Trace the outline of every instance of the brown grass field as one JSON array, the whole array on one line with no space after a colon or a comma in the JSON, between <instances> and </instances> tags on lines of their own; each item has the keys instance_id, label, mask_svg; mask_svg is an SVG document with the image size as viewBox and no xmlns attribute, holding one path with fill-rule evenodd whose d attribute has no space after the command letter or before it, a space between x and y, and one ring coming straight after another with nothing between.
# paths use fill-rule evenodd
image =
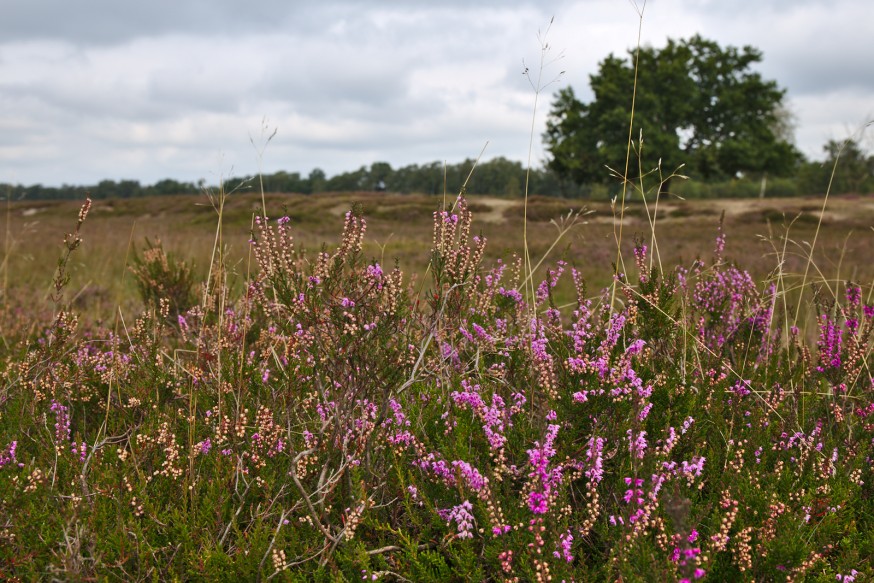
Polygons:
<instances>
[{"instance_id":1,"label":"brown grass field","mask_svg":"<svg viewBox=\"0 0 874 583\"><path fill-rule=\"evenodd\" d=\"M666 270L711 256L721 214L725 212L726 258L749 270L759 282L774 273L781 255L788 282L801 280L815 235L816 245L808 281L833 282L851 280L867 287L874 279L871 252L874 248L874 196L830 197L816 235L824 200L815 198L671 201L645 207L638 200L627 206L621 236L622 255L629 258L635 235L651 242L653 215L657 256ZM136 291L128 269L136 249L142 249L147 239L160 240L169 253L194 264L197 274L205 274L215 247L219 219L214 198L204 195L95 201L82 231L83 245L71 256L69 294L83 315L101 318L118 309L135 309ZM368 224L366 254L390 267L397 260L406 274L420 278L427 268L432 232L432 213L454 197L363 193L304 196L267 194L266 203L270 218L290 215L298 246L313 252L338 242L345 212L360 202ZM47 302L54 271L63 248L63 235L74 227L80 201L7 201L0 224L0 281L3 301L14 297L34 307ZM555 245L540 270L562 258L585 274L592 294L610 283L618 233L618 210L605 203L532 197L528 206L528 240L532 263L537 263L555 242L562 217L578 212L577 224ZM486 261L510 258L522 249L523 200L472 195L467 198L474 217L474 230L488 238ZM260 193L232 193L225 198L221 237L229 272L240 287L251 267L248 246L253 216L261 211Z\"/></svg>"}]
</instances>

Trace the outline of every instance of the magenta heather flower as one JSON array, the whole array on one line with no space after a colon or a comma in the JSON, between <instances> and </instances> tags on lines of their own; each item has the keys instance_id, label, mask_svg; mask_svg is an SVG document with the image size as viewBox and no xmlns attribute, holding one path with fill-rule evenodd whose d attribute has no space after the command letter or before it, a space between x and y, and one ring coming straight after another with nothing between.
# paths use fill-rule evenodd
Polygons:
<instances>
[{"instance_id":1,"label":"magenta heather flower","mask_svg":"<svg viewBox=\"0 0 874 583\"><path fill-rule=\"evenodd\" d=\"M474 518L472 514L473 510L471 503L466 500L460 504L449 509L438 510L438 514L442 519L447 521L447 527L454 521L456 523L458 538L464 539L473 537Z\"/></svg>"},{"instance_id":2,"label":"magenta heather flower","mask_svg":"<svg viewBox=\"0 0 874 583\"><path fill-rule=\"evenodd\" d=\"M451 466L459 472L464 481L471 490L478 493L488 484L488 479L482 475L479 471L468 463L462 460L456 460L451 463Z\"/></svg>"},{"instance_id":3,"label":"magenta heather flower","mask_svg":"<svg viewBox=\"0 0 874 583\"><path fill-rule=\"evenodd\" d=\"M375 279L381 279L383 275L383 271L379 263L375 263L368 266L366 270L367 274L371 277Z\"/></svg>"},{"instance_id":4,"label":"magenta heather flower","mask_svg":"<svg viewBox=\"0 0 874 583\"><path fill-rule=\"evenodd\" d=\"M638 415L638 419L643 422L648 416L653 406L654 405L650 402L646 404Z\"/></svg>"},{"instance_id":5,"label":"magenta heather flower","mask_svg":"<svg viewBox=\"0 0 874 583\"><path fill-rule=\"evenodd\" d=\"M56 422L54 426L55 430L55 439L56 445L63 441L69 441L71 436L70 421L67 407L53 400L49 410L54 411L56 418Z\"/></svg>"},{"instance_id":6,"label":"magenta heather flower","mask_svg":"<svg viewBox=\"0 0 874 583\"><path fill-rule=\"evenodd\" d=\"M635 436L632 429L627 430L627 435L629 443L629 451L636 459L643 459L648 445L646 438L647 431L641 431L637 434Z\"/></svg>"},{"instance_id":7,"label":"magenta heather flower","mask_svg":"<svg viewBox=\"0 0 874 583\"><path fill-rule=\"evenodd\" d=\"M87 444L83 440L81 444L77 444L74 440L71 444L71 453L74 455L79 455L80 462L84 463L86 458L87 448Z\"/></svg>"},{"instance_id":8,"label":"magenta heather flower","mask_svg":"<svg viewBox=\"0 0 874 583\"><path fill-rule=\"evenodd\" d=\"M692 529L689 535L688 536L688 540L691 544L692 543L696 541L699 535L698 531L696 529Z\"/></svg>"},{"instance_id":9,"label":"magenta heather flower","mask_svg":"<svg viewBox=\"0 0 874 583\"><path fill-rule=\"evenodd\" d=\"M648 248L646 244L640 242L634 246L633 253L637 267L641 274L641 281L646 281L646 266L645 262L647 256Z\"/></svg>"},{"instance_id":10,"label":"magenta heather flower","mask_svg":"<svg viewBox=\"0 0 874 583\"><path fill-rule=\"evenodd\" d=\"M694 422L694 417L693 419L690 415L684 422L681 430L681 434L685 434L687 432Z\"/></svg>"},{"instance_id":11,"label":"magenta heather flower","mask_svg":"<svg viewBox=\"0 0 874 583\"><path fill-rule=\"evenodd\" d=\"M531 470L528 475L535 489L529 494L528 502L529 508L534 514L542 514L548 511L548 499L554 487L562 482L562 466L549 470L550 459L555 455L556 451L553 444L559 429L559 425L549 424L543 443L535 442L535 448L527 450Z\"/></svg>"},{"instance_id":12,"label":"magenta heather flower","mask_svg":"<svg viewBox=\"0 0 874 583\"><path fill-rule=\"evenodd\" d=\"M542 514L546 513L548 509L547 499L541 492L530 492L528 499L528 504L530 511L534 514Z\"/></svg>"},{"instance_id":13,"label":"magenta heather flower","mask_svg":"<svg viewBox=\"0 0 874 583\"><path fill-rule=\"evenodd\" d=\"M17 441L12 441L8 446L5 453L0 453L0 468L6 465L16 463L16 457Z\"/></svg>"},{"instance_id":14,"label":"magenta heather flower","mask_svg":"<svg viewBox=\"0 0 874 583\"><path fill-rule=\"evenodd\" d=\"M842 329L829 319L827 315L824 314L820 317L821 321L819 339L817 343L820 363L817 367L818 372L823 372L829 368L838 369L841 367Z\"/></svg>"},{"instance_id":15,"label":"magenta heather flower","mask_svg":"<svg viewBox=\"0 0 874 583\"><path fill-rule=\"evenodd\" d=\"M569 529L568 531L560 535L559 536L559 541L558 546L560 548L552 553L555 558L563 558L567 563L571 563L574 559L574 558L571 552L572 545L574 538Z\"/></svg>"},{"instance_id":16,"label":"magenta heather flower","mask_svg":"<svg viewBox=\"0 0 874 583\"><path fill-rule=\"evenodd\" d=\"M637 339L629 345L626 349L626 354L632 355L640 353L643 349L646 343L643 339Z\"/></svg>"},{"instance_id":17,"label":"magenta heather flower","mask_svg":"<svg viewBox=\"0 0 874 583\"><path fill-rule=\"evenodd\" d=\"M602 453L606 440L600 437L594 437L589 439L586 455L586 459L589 464L589 468L585 472L586 477L595 484L599 483L603 478L604 473Z\"/></svg>"},{"instance_id":18,"label":"magenta heather flower","mask_svg":"<svg viewBox=\"0 0 874 583\"><path fill-rule=\"evenodd\" d=\"M861 298L861 287L854 285L846 285L846 297L848 304L852 307L858 306L860 302Z\"/></svg>"},{"instance_id":19,"label":"magenta heather flower","mask_svg":"<svg viewBox=\"0 0 874 583\"><path fill-rule=\"evenodd\" d=\"M473 385L465 379L461 383L463 391L454 391L449 395L454 404L463 409L469 407L483 423L482 428L492 450L498 450L504 447L506 440L504 433L505 425L504 420L507 415L505 401L497 394L492 395L492 405L487 407L479 393L480 385Z\"/></svg>"},{"instance_id":20,"label":"magenta heather flower","mask_svg":"<svg viewBox=\"0 0 874 583\"><path fill-rule=\"evenodd\" d=\"M524 300L522 295L519 291L512 289L505 289L504 287L500 287L498 291L499 294L512 300L518 304L522 303Z\"/></svg>"},{"instance_id":21,"label":"magenta heather flower","mask_svg":"<svg viewBox=\"0 0 874 583\"><path fill-rule=\"evenodd\" d=\"M588 391L580 391L573 393L572 397L575 403L584 403L588 401Z\"/></svg>"},{"instance_id":22,"label":"magenta heather flower","mask_svg":"<svg viewBox=\"0 0 874 583\"><path fill-rule=\"evenodd\" d=\"M418 490L414 485L409 485L406 489L410 497L411 501L420 507L424 505L424 502L420 498Z\"/></svg>"},{"instance_id":23,"label":"magenta heather flower","mask_svg":"<svg viewBox=\"0 0 874 583\"><path fill-rule=\"evenodd\" d=\"M626 321L626 317L622 314L614 314L610 316L609 324L605 338L601 345L602 351L606 352L616 346L622 330Z\"/></svg>"},{"instance_id":24,"label":"magenta heather flower","mask_svg":"<svg viewBox=\"0 0 874 583\"><path fill-rule=\"evenodd\" d=\"M631 486L631 488L627 489L624 494L623 499L626 504L632 503L632 501L638 505L644 504L643 491L641 487L643 484L643 479L638 478L634 479L627 477L624 480L626 485Z\"/></svg>"}]
</instances>

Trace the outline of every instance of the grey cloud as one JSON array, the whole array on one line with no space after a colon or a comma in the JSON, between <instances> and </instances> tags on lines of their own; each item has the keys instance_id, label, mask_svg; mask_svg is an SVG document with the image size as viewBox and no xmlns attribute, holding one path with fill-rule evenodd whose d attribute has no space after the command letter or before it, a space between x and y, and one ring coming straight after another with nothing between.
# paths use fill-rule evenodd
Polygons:
<instances>
[{"instance_id":1,"label":"grey cloud","mask_svg":"<svg viewBox=\"0 0 874 583\"><path fill-rule=\"evenodd\" d=\"M36 39L62 39L85 45L124 43L137 36L155 36L183 32L195 32L219 35L232 35L253 30L270 31L283 29L315 27L323 14L316 5L307 5L305 10L300 3L271 0L244 4L228 0L185 0L154 0L147 2L121 2L114 0L90 0L86 2L70 2L63 0L8 0L0 13L0 36L7 40Z\"/></svg>"},{"instance_id":2,"label":"grey cloud","mask_svg":"<svg viewBox=\"0 0 874 583\"><path fill-rule=\"evenodd\" d=\"M88 182L104 178L134 177L147 183L165 177L193 180L229 172L252 173L256 157L249 136L257 138L263 116L280 131L265 153L264 169L307 172L317 165L332 174L384 159L395 165L475 157L488 139L486 158L501 155L520 160L526 158L533 93L521 73L523 59L535 72L539 55L536 32L557 16L548 41L567 58L549 67L547 81L564 68L569 74L542 93L535 138L535 159L541 159L540 131L553 92L568 82L582 95L587 93L588 75L609 52L621 53L635 42L638 19L629 3L604 0L534 2L397 0L313 2L266 0L246 5L228 0L162 0L134 3L111 0L7 0L0 10L0 182L18 173L21 182ZM867 68L864 0L809 0L732 3L698 0L650 0L644 22L644 39L658 46L666 38L701 34L725 44L758 46L766 53L762 73L790 89L790 105L797 103L800 141L819 147L821 137L860 107L872 93ZM836 110L821 120L813 115L831 103Z\"/></svg>"}]
</instances>

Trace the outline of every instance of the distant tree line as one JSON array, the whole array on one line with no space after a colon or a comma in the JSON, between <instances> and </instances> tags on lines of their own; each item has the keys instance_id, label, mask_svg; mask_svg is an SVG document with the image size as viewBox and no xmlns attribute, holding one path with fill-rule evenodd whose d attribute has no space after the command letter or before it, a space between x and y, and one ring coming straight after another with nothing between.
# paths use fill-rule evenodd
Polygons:
<instances>
[{"instance_id":1,"label":"distant tree line","mask_svg":"<svg viewBox=\"0 0 874 583\"><path fill-rule=\"evenodd\" d=\"M412 164L395 169L384 161L330 177L318 167L305 176L297 172L282 171L262 176L265 192L311 194L326 192L374 191L381 182L389 192L405 194L427 194L458 193L469 174L467 193L512 197L522 196L525 190L526 170L523 164L502 157L478 163L471 176L474 161L469 159L457 164L432 163L423 165ZM831 193L874 193L874 155L867 153L856 141L829 141L824 147L824 159L820 161L797 160L790 176L765 176L765 196L819 195L825 192L831 179ZM82 199L88 194L94 199L123 198L201 193L205 189L219 186L165 179L150 185L144 185L135 180L104 180L95 185L29 186L0 183L0 197L18 200ZM532 168L529 179L529 194L570 198L610 199L617 193L619 182L594 181L579 183L565 177L548 167ZM669 192L688 198L738 198L760 196L763 173L751 173L743 177L703 180L673 181ZM238 176L227 179L224 189L244 191L261 189L257 176ZM832 180L832 172L839 155L839 160Z\"/></svg>"},{"instance_id":2,"label":"distant tree line","mask_svg":"<svg viewBox=\"0 0 874 583\"><path fill-rule=\"evenodd\" d=\"M430 194L457 193L467 181L467 192L472 193L515 197L524 194L527 169L519 162L499 157L478 163L471 159L455 164L446 164L438 162L422 165L413 164L395 169L387 162L378 162L330 177L320 168L313 169L306 177L299 173L282 171L261 176L237 176L228 178L223 185L224 190L242 191L260 189L262 181L265 192L311 194L326 192L374 191L382 184L387 191L405 194L418 193ZM204 188L217 188L218 186L164 179L152 185L143 185L135 180L104 180L93 186L64 185L59 187L36 185L31 186L0 184L0 195L8 195L14 200L77 199L89 194L93 199L122 198L200 193ZM533 168L528 176L529 192L550 196L560 196L563 187L556 174L546 168Z\"/></svg>"}]
</instances>

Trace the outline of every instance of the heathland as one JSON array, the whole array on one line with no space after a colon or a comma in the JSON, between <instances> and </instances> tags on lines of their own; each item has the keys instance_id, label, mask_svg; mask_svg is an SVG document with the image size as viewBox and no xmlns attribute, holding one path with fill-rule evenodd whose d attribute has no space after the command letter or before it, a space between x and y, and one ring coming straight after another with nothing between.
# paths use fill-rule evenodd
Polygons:
<instances>
[{"instance_id":1,"label":"heathland","mask_svg":"<svg viewBox=\"0 0 874 583\"><path fill-rule=\"evenodd\" d=\"M602 203L540 198L408 196L365 193L301 196L222 192L192 196L68 202L9 201L5 209L0 317L0 578L14 580L561 581L861 581L874 575L874 395L872 374L874 198L852 197Z\"/></svg>"},{"instance_id":2,"label":"heathland","mask_svg":"<svg viewBox=\"0 0 874 583\"><path fill-rule=\"evenodd\" d=\"M769 277L781 261L786 275L803 273L815 235L817 239L814 257L817 279L874 281L874 263L869 260L874 244L874 197L848 195L831 197L823 212L823 197L704 200L687 201L671 199L646 206L639 199L630 203L623 212L624 252L630 252L636 235L649 242L654 232L660 260L664 266L690 265L694 259L708 257L722 214L729 239L728 256L741 262L758 280ZM82 246L68 270L71 294L77 308L93 315L127 305L136 297L136 283L128 269L148 245L160 242L167 252L188 264L201 277L207 273L216 241L217 209L212 198L203 194L98 200L93 203ZM387 265L399 264L407 274L420 274L430 258L433 213L447 204L444 196L359 192L312 195L266 194L266 202L273 215L289 216L298 246L316 252L325 244L336 244L343 215L357 204L369 223L363 255ZM532 196L527 206L529 254L540 259L550 250L543 268L563 259L584 274L594 295L611 281L615 259L619 209L609 203ZM49 292L63 238L82 201L22 201L7 203L0 226L0 241L3 245L2 284L6 295L24 294L43 301ZM474 232L489 239L484 256L490 261L521 253L524 199L471 195L467 202L475 217ZM227 197L222 210L222 235L232 282L242 285L253 268L249 242L256 215L262 212L262 199L259 193L236 192ZM569 214L576 217L576 225L555 245L561 224L569 222Z\"/></svg>"}]
</instances>

